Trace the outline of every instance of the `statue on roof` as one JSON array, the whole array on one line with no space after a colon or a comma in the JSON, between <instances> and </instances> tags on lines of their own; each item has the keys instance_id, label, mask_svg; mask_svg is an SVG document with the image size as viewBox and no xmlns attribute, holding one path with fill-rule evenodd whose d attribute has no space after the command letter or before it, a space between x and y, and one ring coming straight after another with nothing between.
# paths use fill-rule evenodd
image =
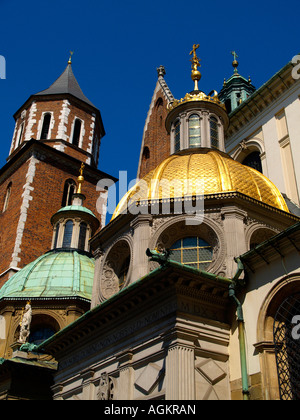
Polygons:
<instances>
[{"instance_id":1,"label":"statue on roof","mask_svg":"<svg viewBox=\"0 0 300 420\"><path fill-rule=\"evenodd\" d=\"M20 321L20 333L18 342L24 344L28 340L30 333L30 327L32 319L32 308L30 302L27 302L27 303L23 311L21 323Z\"/></svg>"}]
</instances>

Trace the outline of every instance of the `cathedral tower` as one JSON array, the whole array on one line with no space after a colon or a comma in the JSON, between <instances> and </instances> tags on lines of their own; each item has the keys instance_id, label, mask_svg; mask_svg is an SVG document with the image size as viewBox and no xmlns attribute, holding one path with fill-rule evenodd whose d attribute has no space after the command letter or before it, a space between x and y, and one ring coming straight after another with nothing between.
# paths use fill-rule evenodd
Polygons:
<instances>
[{"instance_id":1,"label":"cathedral tower","mask_svg":"<svg viewBox=\"0 0 300 420\"><path fill-rule=\"evenodd\" d=\"M70 59L64 72L48 89L33 95L21 106L14 116L16 122L11 147L6 165L0 170L0 287L13 274L48 250L51 243L52 233L48 218L62 207L71 204L72 196L77 191L77 173L83 162L85 166L85 205L99 218L101 228L106 219L102 209L97 210L96 205L101 193L96 190L97 182L103 178L115 179L97 169L99 157L100 142L105 133L100 112L84 95L74 75Z\"/></svg>"}]
</instances>

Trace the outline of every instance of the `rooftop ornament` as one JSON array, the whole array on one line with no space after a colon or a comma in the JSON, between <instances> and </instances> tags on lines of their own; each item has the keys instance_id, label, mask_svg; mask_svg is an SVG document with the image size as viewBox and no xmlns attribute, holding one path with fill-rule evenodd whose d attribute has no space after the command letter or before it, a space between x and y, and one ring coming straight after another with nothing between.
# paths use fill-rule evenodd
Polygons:
<instances>
[{"instance_id":1,"label":"rooftop ornament","mask_svg":"<svg viewBox=\"0 0 300 420\"><path fill-rule=\"evenodd\" d=\"M220 106L224 109L226 109L224 104L220 101L218 97L218 93L214 90L207 95L203 92L199 90L198 82L199 82L202 76L200 70L199 72L198 67L202 66L200 64L200 60L197 55L196 52L199 47L199 44L194 44L192 51L188 54L192 55L192 59L190 60L192 63L192 68L191 77L194 82L194 90L191 92L186 94L184 98L177 100L172 101L168 106L169 112L181 104L188 102L195 101L205 101L209 102L214 103Z\"/></svg>"}]
</instances>

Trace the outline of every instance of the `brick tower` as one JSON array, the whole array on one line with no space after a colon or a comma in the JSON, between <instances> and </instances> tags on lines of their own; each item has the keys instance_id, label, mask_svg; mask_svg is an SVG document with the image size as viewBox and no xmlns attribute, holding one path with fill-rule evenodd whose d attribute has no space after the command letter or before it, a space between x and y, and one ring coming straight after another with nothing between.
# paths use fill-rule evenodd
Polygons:
<instances>
[{"instance_id":1,"label":"brick tower","mask_svg":"<svg viewBox=\"0 0 300 420\"><path fill-rule=\"evenodd\" d=\"M71 203L72 195L76 192L78 171L83 161L85 165L85 206L95 213L103 227L105 215L98 212L96 204L101 192L97 192L96 187L98 181L104 178L115 179L97 169L101 139L105 134L100 112L84 95L73 73L71 58L65 70L57 80L47 89L31 96L15 114L15 128L7 162L0 172L0 287L16 272L45 252L50 249L52 236L50 217L62 207Z\"/></svg>"},{"instance_id":2,"label":"brick tower","mask_svg":"<svg viewBox=\"0 0 300 420\"><path fill-rule=\"evenodd\" d=\"M149 172L154 169L165 159L170 155L170 137L165 127L165 120L168 114L167 105L174 101L174 98L164 78L166 73L164 67L160 66L157 70L158 74L158 78L148 113L145 125L144 130L137 177L142 178Z\"/></svg>"}]
</instances>

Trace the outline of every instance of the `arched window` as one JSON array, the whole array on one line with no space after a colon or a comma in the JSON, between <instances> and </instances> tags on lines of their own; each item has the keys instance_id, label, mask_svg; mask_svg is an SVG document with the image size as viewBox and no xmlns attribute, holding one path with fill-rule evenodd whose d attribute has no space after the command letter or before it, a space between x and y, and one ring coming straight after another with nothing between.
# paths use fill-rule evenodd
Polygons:
<instances>
[{"instance_id":1,"label":"arched window","mask_svg":"<svg viewBox=\"0 0 300 420\"><path fill-rule=\"evenodd\" d=\"M255 151L251 153L243 160L242 164L243 164L257 170L262 173L263 173L262 169L262 165L259 151Z\"/></svg>"},{"instance_id":2,"label":"arched window","mask_svg":"<svg viewBox=\"0 0 300 420\"><path fill-rule=\"evenodd\" d=\"M72 144L76 146L80 145L79 144L80 137L81 131L82 121L78 119L75 120L75 121L73 133Z\"/></svg>"},{"instance_id":3,"label":"arched window","mask_svg":"<svg viewBox=\"0 0 300 420\"><path fill-rule=\"evenodd\" d=\"M73 227L74 225L72 220L70 220L66 222L65 226L63 242L62 247L65 248L70 248L71 246L73 230Z\"/></svg>"},{"instance_id":4,"label":"arched window","mask_svg":"<svg viewBox=\"0 0 300 420\"><path fill-rule=\"evenodd\" d=\"M81 250L85 250L86 237L87 231L87 224L83 222L81 224L80 222L79 239L78 244L78 248Z\"/></svg>"},{"instance_id":5,"label":"arched window","mask_svg":"<svg viewBox=\"0 0 300 420\"><path fill-rule=\"evenodd\" d=\"M46 139L48 139L48 136L50 127L51 115L50 113L46 113L44 116L42 128L40 138L41 140Z\"/></svg>"},{"instance_id":6,"label":"arched window","mask_svg":"<svg viewBox=\"0 0 300 420\"><path fill-rule=\"evenodd\" d=\"M20 144L22 139L25 123L23 122L20 127L18 131L18 135L17 142L15 148L17 148Z\"/></svg>"},{"instance_id":7,"label":"arched window","mask_svg":"<svg viewBox=\"0 0 300 420\"><path fill-rule=\"evenodd\" d=\"M64 188L62 202L62 207L64 207L72 204L72 197L76 190L76 183L72 179L68 179L65 183Z\"/></svg>"},{"instance_id":8,"label":"arched window","mask_svg":"<svg viewBox=\"0 0 300 420\"><path fill-rule=\"evenodd\" d=\"M175 124L174 125L174 148L175 152L178 152L180 149L180 120L176 120Z\"/></svg>"},{"instance_id":9,"label":"arched window","mask_svg":"<svg viewBox=\"0 0 300 420\"><path fill-rule=\"evenodd\" d=\"M196 268L201 270L205 270L209 265L212 261L212 255L213 253L212 248L207 242L202 239L198 237L188 237L179 240L175 242L171 248L171 259L180 263L184 265L188 265Z\"/></svg>"},{"instance_id":10,"label":"arched window","mask_svg":"<svg viewBox=\"0 0 300 420\"><path fill-rule=\"evenodd\" d=\"M158 108L163 106L163 99L160 97L159 97L156 102L155 106L158 110Z\"/></svg>"},{"instance_id":11,"label":"arched window","mask_svg":"<svg viewBox=\"0 0 300 420\"><path fill-rule=\"evenodd\" d=\"M214 148L218 149L219 147L219 137L218 122L217 118L213 117L210 117L210 131L211 143L211 147Z\"/></svg>"},{"instance_id":12,"label":"arched window","mask_svg":"<svg viewBox=\"0 0 300 420\"><path fill-rule=\"evenodd\" d=\"M56 227L55 234L54 242L53 247L53 249L56 249L57 245L59 232L60 228L60 224L58 223Z\"/></svg>"},{"instance_id":13,"label":"arched window","mask_svg":"<svg viewBox=\"0 0 300 420\"><path fill-rule=\"evenodd\" d=\"M194 114L190 116L188 124L189 130L189 147L192 148L201 147L201 134L200 117L196 114Z\"/></svg>"},{"instance_id":14,"label":"arched window","mask_svg":"<svg viewBox=\"0 0 300 420\"><path fill-rule=\"evenodd\" d=\"M48 327L44 327L40 326L41 327L35 328L30 332L29 341L31 343L37 345L41 344L43 342L52 336L57 332L53 330L54 329Z\"/></svg>"},{"instance_id":15,"label":"arched window","mask_svg":"<svg viewBox=\"0 0 300 420\"><path fill-rule=\"evenodd\" d=\"M33 344L38 345L44 341L49 338L60 330L60 328L56 320L50 316L43 314L38 315L34 315L32 318L32 322L30 328L30 333L28 341Z\"/></svg>"},{"instance_id":16,"label":"arched window","mask_svg":"<svg viewBox=\"0 0 300 420\"><path fill-rule=\"evenodd\" d=\"M7 210L8 206L11 193L12 183L9 183L9 184L6 190L6 194L5 196L3 209L2 211L3 213Z\"/></svg>"},{"instance_id":17,"label":"arched window","mask_svg":"<svg viewBox=\"0 0 300 420\"><path fill-rule=\"evenodd\" d=\"M148 147L146 146L145 145L143 152L143 160L148 160L150 157L150 151Z\"/></svg>"}]
</instances>

